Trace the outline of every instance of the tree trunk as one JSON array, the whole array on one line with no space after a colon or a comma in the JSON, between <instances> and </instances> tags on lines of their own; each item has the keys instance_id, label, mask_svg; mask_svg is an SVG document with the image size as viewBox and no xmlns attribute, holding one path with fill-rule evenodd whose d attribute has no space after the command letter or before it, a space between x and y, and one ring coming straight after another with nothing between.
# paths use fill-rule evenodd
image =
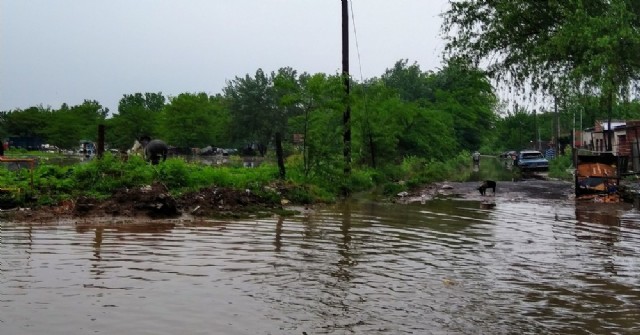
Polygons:
<instances>
[{"instance_id":1,"label":"tree trunk","mask_svg":"<svg viewBox=\"0 0 640 335\"><path fill-rule=\"evenodd\" d=\"M309 109L311 108L307 108L306 110L305 108L305 113L303 137L303 151L302 149L303 156L304 176L307 177L310 171L310 157L308 157L307 144L308 133L309 119Z\"/></svg>"},{"instance_id":2,"label":"tree trunk","mask_svg":"<svg viewBox=\"0 0 640 335\"><path fill-rule=\"evenodd\" d=\"M98 127L98 135L97 152L97 156L100 160L103 156L103 154L105 150L105 126L101 123Z\"/></svg>"}]
</instances>

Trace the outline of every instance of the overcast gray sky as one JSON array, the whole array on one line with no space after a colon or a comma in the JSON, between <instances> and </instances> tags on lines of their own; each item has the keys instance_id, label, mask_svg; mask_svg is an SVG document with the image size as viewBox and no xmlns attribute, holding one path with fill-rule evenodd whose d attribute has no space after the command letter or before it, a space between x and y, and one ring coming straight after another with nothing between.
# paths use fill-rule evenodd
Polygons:
<instances>
[{"instance_id":1,"label":"overcast gray sky","mask_svg":"<svg viewBox=\"0 0 640 335\"><path fill-rule=\"evenodd\" d=\"M62 103L79 104L85 99L96 100L113 112L117 112L117 104L123 94L161 92L167 97L186 92L220 93L228 80L253 73L261 67L267 73L289 65L299 72L336 74L341 71L341 0L0 0L0 111L41 105L58 109ZM435 70L441 66L442 41L440 37L440 13L447 8L447 0L353 0L352 4L360 56L359 62L352 22L350 29L351 46L350 71L356 80L360 80L360 68L365 79L379 76L401 58L417 62L423 70Z\"/></svg>"}]
</instances>

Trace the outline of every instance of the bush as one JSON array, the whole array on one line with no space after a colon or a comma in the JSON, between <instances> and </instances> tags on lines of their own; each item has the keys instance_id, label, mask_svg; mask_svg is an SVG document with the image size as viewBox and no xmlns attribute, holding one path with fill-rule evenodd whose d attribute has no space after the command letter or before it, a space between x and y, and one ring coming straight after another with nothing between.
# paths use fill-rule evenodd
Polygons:
<instances>
[{"instance_id":1,"label":"bush","mask_svg":"<svg viewBox=\"0 0 640 335\"><path fill-rule=\"evenodd\" d=\"M420 180L421 183L431 183L431 182L447 180L461 181L467 178L467 174L461 172L468 170L470 155L468 152L462 152L455 156L454 156L444 162L431 160L426 166L425 170Z\"/></svg>"},{"instance_id":2,"label":"bush","mask_svg":"<svg viewBox=\"0 0 640 335\"><path fill-rule=\"evenodd\" d=\"M194 186L190 180L193 170L188 168L186 163L183 159L172 158L157 166L156 170L158 180L165 184L166 187L170 189L178 189L191 186Z\"/></svg>"},{"instance_id":3,"label":"bush","mask_svg":"<svg viewBox=\"0 0 640 335\"><path fill-rule=\"evenodd\" d=\"M405 184L401 183L393 183L389 182L391 183L385 183L382 188L382 191L383 195L388 196L394 196L403 191L407 191L407 187Z\"/></svg>"},{"instance_id":4,"label":"bush","mask_svg":"<svg viewBox=\"0 0 640 335\"><path fill-rule=\"evenodd\" d=\"M560 155L549 161L549 177L562 179L565 180L571 180L573 175L569 172L572 168L573 164L572 155L570 154Z\"/></svg>"},{"instance_id":5,"label":"bush","mask_svg":"<svg viewBox=\"0 0 640 335\"><path fill-rule=\"evenodd\" d=\"M81 192L89 192L100 195L109 195L113 190L125 187L135 187L149 184L154 180L155 171L148 168L147 163L141 158L137 156L131 156L126 162L109 154L105 154L104 158L92 160L86 163L76 165L72 178L75 178L76 186Z\"/></svg>"}]
</instances>

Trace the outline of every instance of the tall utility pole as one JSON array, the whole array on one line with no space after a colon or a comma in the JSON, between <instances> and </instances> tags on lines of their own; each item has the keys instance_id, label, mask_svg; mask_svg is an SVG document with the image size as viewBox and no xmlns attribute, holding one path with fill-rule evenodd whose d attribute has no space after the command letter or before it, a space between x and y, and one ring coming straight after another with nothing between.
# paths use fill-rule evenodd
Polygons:
<instances>
[{"instance_id":1,"label":"tall utility pole","mask_svg":"<svg viewBox=\"0 0 640 335\"><path fill-rule=\"evenodd\" d=\"M560 120L558 106L558 99L556 95L554 95L554 108L555 120L554 124L555 128L553 131L555 135L555 141L554 146L556 154L557 157L560 153L561 147L559 139L560 135Z\"/></svg>"},{"instance_id":2,"label":"tall utility pole","mask_svg":"<svg viewBox=\"0 0 640 335\"><path fill-rule=\"evenodd\" d=\"M346 107L343 116L343 137L344 173L346 177L350 176L351 172L351 127L350 120L351 116L350 97L349 56L349 35L348 12L348 0L342 0L342 56L343 70L342 74L345 93L345 99Z\"/></svg>"}]
</instances>

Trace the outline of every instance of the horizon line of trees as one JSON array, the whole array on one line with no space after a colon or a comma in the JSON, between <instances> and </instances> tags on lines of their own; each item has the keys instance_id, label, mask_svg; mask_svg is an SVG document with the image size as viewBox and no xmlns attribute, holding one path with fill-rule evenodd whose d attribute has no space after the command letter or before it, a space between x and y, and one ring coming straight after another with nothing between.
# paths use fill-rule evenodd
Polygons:
<instances>
[{"instance_id":1,"label":"horizon line of trees","mask_svg":"<svg viewBox=\"0 0 640 335\"><path fill-rule=\"evenodd\" d=\"M302 134L308 150L325 151L334 145L340 118L345 102L340 75L299 73L292 68L286 67L267 74L259 68L253 75L247 74L227 82L221 93L210 95L203 93L183 93L173 97L164 97L161 92L124 94L119 102L117 111L112 114L97 101L87 100L76 106L63 105L58 109L39 106L0 112L0 137L17 136L38 136L50 144L63 148L75 147L80 139L95 140L97 124L105 124L107 129L107 142L112 147L126 150L136 138L145 135L160 138L177 147L200 147L210 145L239 147L253 143L264 155L272 143L276 132L281 132L290 142L293 134ZM416 63L409 64L408 60L400 60L382 75L359 84L354 81L349 99L354 115L353 126L355 150L366 153L370 160L383 159L391 150L400 149L398 156L427 154L438 158L453 150L479 147L484 137L481 129L490 128L495 119L494 110L497 101L491 85L482 72L461 61L451 60L438 72L422 71ZM438 143L437 148L425 144Z\"/></svg>"},{"instance_id":2,"label":"horizon line of trees","mask_svg":"<svg viewBox=\"0 0 640 335\"><path fill-rule=\"evenodd\" d=\"M324 164L342 165L342 114L345 104L341 75L299 73L291 68L285 67L270 73L258 69L253 75L247 74L227 82L221 93L210 95L203 93L183 93L173 97L165 97L161 92L124 94L119 103L117 112L112 114L97 101L89 100L74 106L63 105L58 109L39 106L0 112L0 138L15 136L39 137L47 143L65 149L77 148L80 140L96 140L98 124L106 125L106 142L109 147L126 150L142 135L163 139L172 146L183 148L213 146L231 148L253 147L263 156L273 145L277 133L281 134L288 154L295 149L303 154L305 172ZM557 121L565 130L570 129L577 111L581 113L583 124L591 124L604 116L601 96L585 94L567 94L559 107L558 122L555 113L530 111L517 106L510 111L500 104L488 73L476 67L465 57L453 57L438 71L422 71L417 63L401 59L379 77L353 83L348 101L351 105L352 150L354 163L375 167L398 163L410 156L441 160L464 151L496 152L527 147L532 140L552 141ZM624 118L640 117L640 104L634 100L614 104L611 111L613 116Z\"/></svg>"}]
</instances>

